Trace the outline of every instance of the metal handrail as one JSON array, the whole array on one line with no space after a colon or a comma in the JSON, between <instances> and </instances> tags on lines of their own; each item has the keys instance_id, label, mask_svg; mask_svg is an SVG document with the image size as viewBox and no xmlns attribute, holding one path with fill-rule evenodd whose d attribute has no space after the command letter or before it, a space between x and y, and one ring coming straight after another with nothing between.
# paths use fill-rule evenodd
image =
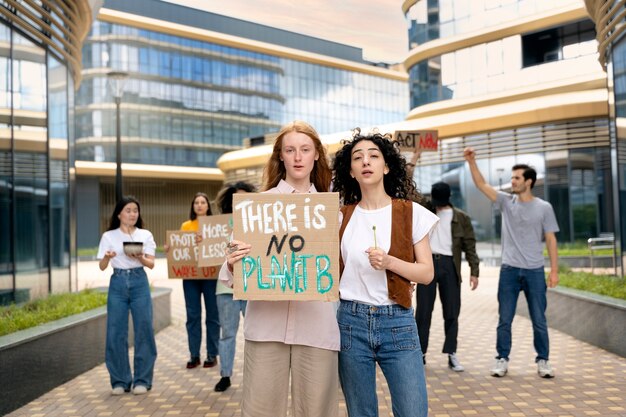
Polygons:
<instances>
[{"instance_id":1,"label":"metal handrail","mask_svg":"<svg viewBox=\"0 0 626 417\"><path fill-rule=\"evenodd\" d=\"M590 238L587 240L588 246L590 252L590 256L591 272L594 273L594 250L607 249L615 249L615 238L613 233L601 233L599 237ZM616 257L612 256L612 266L615 270L615 258Z\"/></svg>"}]
</instances>

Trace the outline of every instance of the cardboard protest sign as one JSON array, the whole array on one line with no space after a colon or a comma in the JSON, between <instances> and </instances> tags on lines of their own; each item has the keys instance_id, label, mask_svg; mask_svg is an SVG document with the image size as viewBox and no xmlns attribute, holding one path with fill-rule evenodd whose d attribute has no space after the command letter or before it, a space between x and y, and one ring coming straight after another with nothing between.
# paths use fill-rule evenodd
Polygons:
<instances>
[{"instance_id":1,"label":"cardboard protest sign","mask_svg":"<svg viewBox=\"0 0 626 417\"><path fill-rule=\"evenodd\" d=\"M229 213L224 215L204 216L198 217L199 221L199 231L202 236L202 240L199 246L198 265L202 267L209 266L220 266L225 262L226 248L230 239L232 227L232 217Z\"/></svg>"},{"instance_id":2,"label":"cardboard protest sign","mask_svg":"<svg viewBox=\"0 0 626 417\"><path fill-rule=\"evenodd\" d=\"M423 130L419 131L395 131L393 135L393 140L397 141L401 152L414 152L415 150L419 150L423 152L433 151L437 151L438 147L438 130Z\"/></svg>"},{"instance_id":3,"label":"cardboard protest sign","mask_svg":"<svg viewBox=\"0 0 626 417\"><path fill-rule=\"evenodd\" d=\"M234 293L236 299L270 300L313 300L334 301L338 300L339 279L339 246L338 223L339 198L337 193L289 194L248 193L233 195L233 239L251 244L252 248L250 253L234 266Z\"/></svg>"},{"instance_id":4,"label":"cardboard protest sign","mask_svg":"<svg viewBox=\"0 0 626 417\"><path fill-rule=\"evenodd\" d=\"M219 273L220 266L198 267L198 260L199 248L195 242L195 238L196 232L190 231L166 231L166 241L169 246L169 251L167 252L168 278L185 279L216 279Z\"/></svg>"}]
</instances>

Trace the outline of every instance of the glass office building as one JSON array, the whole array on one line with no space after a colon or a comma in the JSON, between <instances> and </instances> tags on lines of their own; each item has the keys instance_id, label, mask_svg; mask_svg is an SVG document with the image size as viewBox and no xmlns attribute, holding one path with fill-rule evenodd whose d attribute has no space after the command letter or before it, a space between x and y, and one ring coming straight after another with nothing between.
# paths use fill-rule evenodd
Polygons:
<instances>
[{"instance_id":1,"label":"glass office building","mask_svg":"<svg viewBox=\"0 0 626 417\"><path fill-rule=\"evenodd\" d=\"M610 131L611 145L612 189L614 197L613 212L615 224L615 234L621 269L621 274L625 275L624 266L626 259L624 252L626 245L626 184L626 35L626 20L625 16L626 0L589 0L585 2L588 12L595 23L598 36L598 49L600 62L607 73L607 81L609 97Z\"/></svg>"},{"instance_id":2,"label":"glass office building","mask_svg":"<svg viewBox=\"0 0 626 417\"><path fill-rule=\"evenodd\" d=\"M50 293L65 292L76 289L75 272L76 248L73 197L74 193L73 160L73 105L75 85L80 82L80 44L90 26L93 5L86 1L17 1L7 0L0 5L0 242L0 305L43 297Z\"/></svg>"},{"instance_id":3,"label":"glass office building","mask_svg":"<svg viewBox=\"0 0 626 417\"><path fill-rule=\"evenodd\" d=\"M361 49L155 0L107 0L83 47L83 80L76 101L76 153L79 188L101 190L79 198L79 211L88 214L80 224L79 246L95 246L112 207L113 168L106 164L115 162L115 107L107 85L107 73L110 69L129 73L122 101L121 132L126 193L133 193L151 206L160 205L159 212L146 207L145 213L156 237L181 224L188 209L188 200L199 190L213 196L225 178L215 163L224 152L240 149L246 137L256 144L264 134L278 131L281 125L295 119L307 120L322 134L349 129L375 120L385 123L403 120L409 108L405 73L363 62ZM195 175L200 168L206 170L204 176ZM135 167L133 175L126 169Z\"/></svg>"},{"instance_id":4,"label":"glass office building","mask_svg":"<svg viewBox=\"0 0 626 417\"><path fill-rule=\"evenodd\" d=\"M500 214L492 209L490 202L476 190L463 157L463 149L468 146L476 148L479 165L487 181L502 191L510 190L510 168L517 163L528 163L538 170L538 180L533 192L553 204L560 225L559 242L586 242L588 238L615 231L620 216L614 216L614 177L610 142L613 129L608 110L607 77L598 60L596 30L582 2L578 0L411 0L401 3L408 29L409 51L404 66L409 75L411 109L403 122L380 126L386 131L435 129L440 140L438 152L423 152L414 178L420 190L427 195L432 184L444 180L452 186L452 203L472 215L482 260L499 260ZM227 177L245 178L245 170L258 169L260 156L253 148L224 155L219 164ZM325 138L333 150L338 149L340 136L328 134ZM617 92L620 73L613 71ZM615 94L616 112L621 103Z\"/></svg>"},{"instance_id":5,"label":"glass office building","mask_svg":"<svg viewBox=\"0 0 626 417\"><path fill-rule=\"evenodd\" d=\"M553 204L560 225L559 242L583 242L604 232L614 232L614 227L609 137L610 124L607 111L606 78L598 61L596 31L581 1L573 0L544 1L540 0L416 0L403 5L409 29L410 53L404 64L410 76L411 110L408 117L415 125L439 130L440 148L437 153L424 153L414 178L421 190L429 191L432 183L443 180L452 185L454 203L472 215L480 239L499 241L499 213L493 212L487 199L477 193L462 155L465 146L476 148L479 165L488 182L503 190L509 189L510 169L515 163L527 163L537 168L538 180L533 193Z\"/></svg>"}]
</instances>

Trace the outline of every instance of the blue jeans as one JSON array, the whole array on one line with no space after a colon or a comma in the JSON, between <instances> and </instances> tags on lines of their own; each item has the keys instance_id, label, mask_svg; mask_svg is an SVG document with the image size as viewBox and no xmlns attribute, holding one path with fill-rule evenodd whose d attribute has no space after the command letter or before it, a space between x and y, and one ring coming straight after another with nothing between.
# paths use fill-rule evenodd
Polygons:
<instances>
[{"instance_id":1,"label":"blue jeans","mask_svg":"<svg viewBox=\"0 0 626 417\"><path fill-rule=\"evenodd\" d=\"M545 313L547 305L546 294L547 288L544 268L529 269L517 268L505 264L501 266L498 290L499 320L497 330L497 348L498 358L508 359L510 354L512 342L511 328L516 309L519 293L523 291L526 298L533 329L534 345L537 355L535 361L549 359L549 338Z\"/></svg>"},{"instance_id":2,"label":"blue jeans","mask_svg":"<svg viewBox=\"0 0 626 417\"><path fill-rule=\"evenodd\" d=\"M376 388L376 363L378 363L386 379L390 393L394 417L417 417L428 416L427 391L421 350L412 308L408 309L398 305L374 306L342 300L337 314L341 337L341 350L339 354L339 375L346 402L349 417L378 417L378 406Z\"/></svg>"},{"instance_id":3,"label":"blue jeans","mask_svg":"<svg viewBox=\"0 0 626 417\"><path fill-rule=\"evenodd\" d=\"M115 269L110 281L107 303L107 325L105 363L110 374L111 386L115 388L119 386L125 389L140 385L151 388L152 384L154 367L157 355L153 326L153 314L149 283L144 269L140 267L131 269ZM134 378L131 373L128 348L128 318L129 310L132 316L134 335Z\"/></svg>"},{"instance_id":4,"label":"blue jeans","mask_svg":"<svg viewBox=\"0 0 626 417\"><path fill-rule=\"evenodd\" d=\"M183 286L187 317L186 324L188 339L189 352L191 357L200 357L200 350L202 338L202 329L201 325L202 315L201 298L204 297L205 310L206 339L207 359L212 360L218 355L219 325L219 319L215 296L216 280L200 280L188 279L183 281Z\"/></svg>"},{"instance_id":5,"label":"blue jeans","mask_svg":"<svg viewBox=\"0 0 626 417\"><path fill-rule=\"evenodd\" d=\"M221 377L228 377L232 376L233 366L236 347L236 335L238 330L241 313L245 316L245 311L247 303L245 300L233 300L233 294L218 294L216 297L220 320L221 328L221 336L219 340L220 370Z\"/></svg>"}]
</instances>

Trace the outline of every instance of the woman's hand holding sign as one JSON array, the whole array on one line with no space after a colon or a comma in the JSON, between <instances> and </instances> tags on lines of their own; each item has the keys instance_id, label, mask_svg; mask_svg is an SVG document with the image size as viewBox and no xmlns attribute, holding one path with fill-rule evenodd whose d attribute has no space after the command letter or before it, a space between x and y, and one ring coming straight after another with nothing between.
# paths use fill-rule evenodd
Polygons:
<instances>
[{"instance_id":1,"label":"woman's hand holding sign","mask_svg":"<svg viewBox=\"0 0 626 417\"><path fill-rule=\"evenodd\" d=\"M234 264L244 258L250 251L251 245L237 240L232 240L227 247L227 253L226 258L228 266L229 271L232 273L234 269Z\"/></svg>"}]
</instances>

